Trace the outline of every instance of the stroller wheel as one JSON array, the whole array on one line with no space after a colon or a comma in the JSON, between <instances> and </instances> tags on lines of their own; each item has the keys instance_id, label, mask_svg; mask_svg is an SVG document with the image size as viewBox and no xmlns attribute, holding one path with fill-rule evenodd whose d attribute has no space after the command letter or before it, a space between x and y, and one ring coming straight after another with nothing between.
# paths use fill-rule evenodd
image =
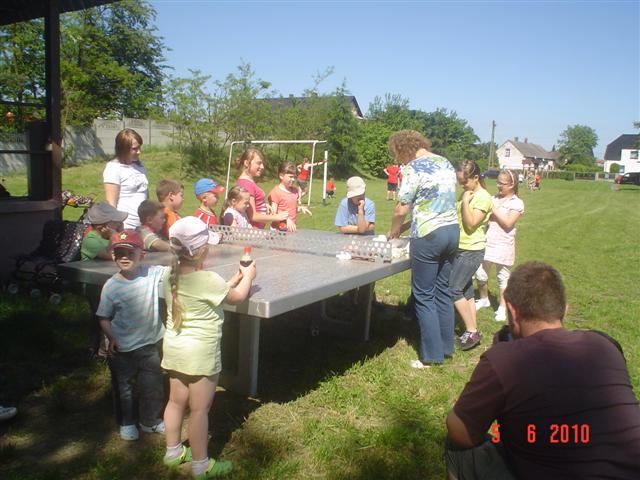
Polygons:
<instances>
[{"instance_id":1,"label":"stroller wheel","mask_svg":"<svg viewBox=\"0 0 640 480\"><path fill-rule=\"evenodd\" d=\"M19 285L16 283L10 283L7 288L7 292L12 295L16 295L19 291Z\"/></svg>"},{"instance_id":2,"label":"stroller wheel","mask_svg":"<svg viewBox=\"0 0 640 480\"><path fill-rule=\"evenodd\" d=\"M30 297L35 300L36 299L40 299L42 295L42 293L40 289L36 288L32 288L30 292Z\"/></svg>"},{"instance_id":3,"label":"stroller wheel","mask_svg":"<svg viewBox=\"0 0 640 480\"><path fill-rule=\"evenodd\" d=\"M62 297L61 295L57 293L52 293L49 298L49 302L54 305L58 305L61 303Z\"/></svg>"}]
</instances>

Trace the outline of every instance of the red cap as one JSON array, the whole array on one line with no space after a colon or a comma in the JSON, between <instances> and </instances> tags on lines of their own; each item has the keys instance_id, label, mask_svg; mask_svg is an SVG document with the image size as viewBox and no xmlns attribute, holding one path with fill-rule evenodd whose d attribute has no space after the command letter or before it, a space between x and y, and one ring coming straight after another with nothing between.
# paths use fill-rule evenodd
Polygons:
<instances>
[{"instance_id":1,"label":"red cap","mask_svg":"<svg viewBox=\"0 0 640 480\"><path fill-rule=\"evenodd\" d=\"M252 249L252 247L250 246L245 246L244 248L244 252L247 253L251 253Z\"/></svg>"},{"instance_id":2,"label":"red cap","mask_svg":"<svg viewBox=\"0 0 640 480\"><path fill-rule=\"evenodd\" d=\"M111 238L111 248L120 247L124 247L144 249L144 244L140 236L137 231L129 229L113 234Z\"/></svg>"}]
</instances>

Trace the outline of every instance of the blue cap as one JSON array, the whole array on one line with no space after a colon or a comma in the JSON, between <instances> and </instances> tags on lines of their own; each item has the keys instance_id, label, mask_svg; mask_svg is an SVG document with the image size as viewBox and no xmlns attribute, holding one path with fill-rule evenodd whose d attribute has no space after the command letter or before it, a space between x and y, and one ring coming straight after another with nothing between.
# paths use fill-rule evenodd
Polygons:
<instances>
[{"instance_id":1,"label":"blue cap","mask_svg":"<svg viewBox=\"0 0 640 480\"><path fill-rule=\"evenodd\" d=\"M202 178L195 183L195 195L198 196L206 192L221 193L225 191L225 187L221 186L211 179L206 178Z\"/></svg>"}]
</instances>

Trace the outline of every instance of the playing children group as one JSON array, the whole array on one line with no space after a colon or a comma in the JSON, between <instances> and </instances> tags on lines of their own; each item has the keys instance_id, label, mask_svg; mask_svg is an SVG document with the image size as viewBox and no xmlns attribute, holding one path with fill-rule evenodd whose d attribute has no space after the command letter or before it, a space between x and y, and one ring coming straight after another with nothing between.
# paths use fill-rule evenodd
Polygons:
<instances>
[{"instance_id":1,"label":"playing children group","mask_svg":"<svg viewBox=\"0 0 640 480\"><path fill-rule=\"evenodd\" d=\"M266 195L255 181L263 174L265 159L261 151L250 147L236 160L240 173L236 185L228 191L219 216L214 212L225 189L209 177L196 181L194 192L200 204L192 216L181 218L178 212L184 201L184 185L172 179L161 180L156 187L158 202L145 199L137 207L138 227L122 228L130 213L119 208L125 193L126 178L118 177L121 187L115 191L105 173L105 191L119 194L119 200L96 204L87 212L91 227L82 241L81 259L113 259L119 271L104 284L95 310L104 340L102 348L106 353L114 384L116 416L123 440L137 440L140 431L166 435L165 465L172 467L190 461L194 478L207 478L228 474L232 469L231 462L211 460L207 454L208 416L221 370L222 303L235 304L246 300L256 273L255 262L243 267L228 281L202 267L211 247L221 240L207 228L216 223L246 228L271 228L295 233L298 213L312 214L300 201L306 190L306 179L295 183L299 173L321 163L303 162L302 167L286 161L278 167L279 184ZM485 189L484 181L475 162L464 161L455 174L464 192L454 206L455 178L431 187L446 194L427 210L415 210L418 195L424 194L425 171L413 161L401 168L396 163L384 169L389 178L387 199L397 197L400 214L405 205L414 205L413 220L404 224L404 215L394 213L390 239L412 226L412 240L435 218L448 228L455 221L456 229L451 231L451 265L446 277L447 291L437 293L451 297L467 328L459 340L462 351L474 347L481 341L476 322L476 308L489 306L486 286L488 269L495 263L501 294L504 290L515 255L515 223L525 209L517 195L518 183L512 172L502 171L498 178L498 193L493 198ZM373 235L375 227L375 203L365 195L366 185L362 177L348 178L346 196L338 206L334 223L341 233ZM433 356L433 327L420 319L425 297L414 280L412 290L422 339L419 359L412 362L413 368L423 368L439 360ZM136 133L123 136L120 152L131 151L131 161L117 167L126 173L129 165L145 188L146 172L137 158L142 140ZM172 267L142 265L145 251L172 251ZM188 427L189 448L181 443L182 422L187 405L190 412ZM482 297L474 302L471 284L474 273L478 280ZM158 299L162 290L167 306L166 323L162 322ZM506 320L504 301L501 297L495 320ZM430 162L443 161L442 168L451 168L447 159L430 154ZM169 378L169 397L167 403L164 388L165 372ZM332 178L326 189L332 199L335 185ZM414 278L419 275L412 259Z\"/></svg>"}]
</instances>

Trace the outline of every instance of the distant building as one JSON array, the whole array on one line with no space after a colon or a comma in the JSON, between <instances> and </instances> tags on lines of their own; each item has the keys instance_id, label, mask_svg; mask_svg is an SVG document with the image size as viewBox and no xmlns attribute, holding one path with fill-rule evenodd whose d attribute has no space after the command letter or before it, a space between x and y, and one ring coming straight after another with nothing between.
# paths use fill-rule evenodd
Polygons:
<instances>
[{"instance_id":1,"label":"distant building","mask_svg":"<svg viewBox=\"0 0 640 480\"><path fill-rule=\"evenodd\" d=\"M293 106L295 104L303 104L310 101L310 99L315 97L295 97L291 95L287 97L269 98L265 98L264 101L268 102L274 109ZM364 116L355 97L356 96L344 96L345 100L349 102L352 113L358 119L363 120ZM330 100L335 98L335 96L321 96L320 98L328 102Z\"/></svg>"},{"instance_id":2,"label":"distant building","mask_svg":"<svg viewBox=\"0 0 640 480\"><path fill-rule=\"evenodd\" d=\"M631 172L640 172L640 161L639 156L640 138L640 134L623 134L607 145L604 157L604 171L609 172L612 165L616 164L620 165L620 173Z\"/></svg>"},{"instance_id":3,"label":"distant building","mask_svg":"<svg viewBox=\"0 0 640 480\"><path fill-rule=\"evenodd\" d=\"M499 167L503 169L519 170L536 169L553 170L556 166L559 156L559 152L555 151L548 151L541 146L533 143L529 143L527 138L522 142L518 141L518 136L513 139L505 141L496 151Z\"/></svg>"}]
</instances>

